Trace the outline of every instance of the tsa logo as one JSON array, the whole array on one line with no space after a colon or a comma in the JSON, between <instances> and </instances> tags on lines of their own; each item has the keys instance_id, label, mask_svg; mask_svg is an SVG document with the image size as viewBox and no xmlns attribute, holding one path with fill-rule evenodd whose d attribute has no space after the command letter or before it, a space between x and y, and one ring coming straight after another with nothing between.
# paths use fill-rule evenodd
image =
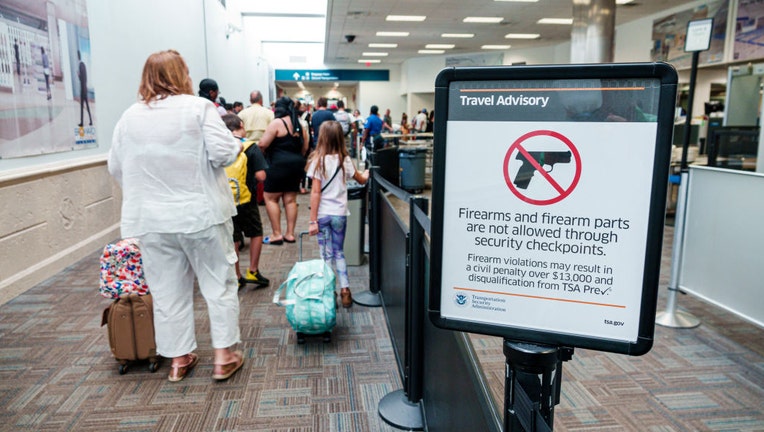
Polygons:
<instances>
[{"instance_id":1,"label":"tsa logo","mask_svg":"<svg viewBox=\"0 0 764 432\"><path fill-rule=\"evenodd\" d=\"M468 299L467 295L457 293L454 297L454 301L456 305L462 307L466 307L468 303Z\"/></svg>"}]
</instances>

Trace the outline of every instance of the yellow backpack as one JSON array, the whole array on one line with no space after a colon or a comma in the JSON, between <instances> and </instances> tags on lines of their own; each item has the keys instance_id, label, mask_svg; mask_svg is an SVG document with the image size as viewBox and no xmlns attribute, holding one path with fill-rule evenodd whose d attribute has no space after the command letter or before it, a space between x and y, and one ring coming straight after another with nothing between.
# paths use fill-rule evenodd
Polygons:
<instances>
[{"instance_id":1,"label":"yellow backpack","mask_svg":"<svg viewBox=\"0 0 764 432\"><path fill-rule=\"evenodd\" d=\"M250 202L252 195L246 183L248 158L245 152L252 145L256 143L252 140L248 140L243 143L243 149L234 162L225 168L226 175L228 178L236 205L241 205Z\"/></svg>"}]
</instances>

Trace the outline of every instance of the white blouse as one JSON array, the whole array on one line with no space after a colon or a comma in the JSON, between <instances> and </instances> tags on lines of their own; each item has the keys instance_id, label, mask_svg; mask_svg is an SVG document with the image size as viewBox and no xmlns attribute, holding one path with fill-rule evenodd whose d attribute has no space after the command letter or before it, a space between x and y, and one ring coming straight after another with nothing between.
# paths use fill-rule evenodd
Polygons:
<instances>
[{"instance_id":1,"label":"white blouse","mask_svg":"<svg viewBox=\"0 0 764 432\"><path fill-rule=\"evenodd\" d=\"M240 144L225 126L213 103L205 99L189 95L176 95L147 104L138 101L125 111L115 127L108 162L108 170L122 188L123 198L122 205L121 234L123 238L139 236L148 233L193 233L227 221L237 213L223 167L231 164L238 155Z\"/></svg>"},{"instance_id":2,"label":"white blouse","mask_svg":"<svg viewBox=\"0 0 764 432\"><path fill-rule=\"evenodd\" d=\"M350 157L346 156L343 162L345 178L342 177L342 168L332 180L332 178L339 165L339 154L326 155L324 161L325 165L322 173L317 168L317 161L313 160L309 165L306 171L307 177L321 180L321 185L324 189L322 193L317 214L319 218L330 215L337 216L346 216L351 214L348 209L347 190L347 180L352 179L356 171L355 167Z\"/></svg>"}]
</instances>

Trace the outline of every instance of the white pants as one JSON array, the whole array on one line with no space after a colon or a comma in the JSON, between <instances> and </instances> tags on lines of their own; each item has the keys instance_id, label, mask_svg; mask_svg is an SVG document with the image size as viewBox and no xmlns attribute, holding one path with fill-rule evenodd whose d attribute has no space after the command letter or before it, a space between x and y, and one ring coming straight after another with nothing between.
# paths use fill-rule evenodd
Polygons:
<instances>
[{"instance_id":1,"label":"white pants","mask_svg":"<svg viewBox=\"0 0 764 432\"><path fill-rule=\"evenodd\" d=\"M149 233L139 238L146 281L153 298L153 304L157 353L165 358L180 357L197 349L194 321L194 275L198 279L200 291L206 301L209 315L212 346L217 349L229 347L240 342L238 286L234 265L237 258L232 239L232 221L194 233L184 234Z\"/></svg>"}]
</instances>

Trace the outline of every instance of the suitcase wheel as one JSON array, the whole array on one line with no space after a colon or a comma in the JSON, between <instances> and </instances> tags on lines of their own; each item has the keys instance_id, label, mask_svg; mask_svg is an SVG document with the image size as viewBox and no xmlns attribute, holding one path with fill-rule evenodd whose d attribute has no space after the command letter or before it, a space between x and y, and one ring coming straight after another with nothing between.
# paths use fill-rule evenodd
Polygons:
<instances>
[{"instance_id":1,"label":"suitcase wheel","mask_svg":"<svg viewBox=\"0 0 764 432\"><path fill-rule=\"evenodd\" d=\"M331 332L327 332L329 331L323 333L323 342L326 343L330 343L331 341Z\"/></svg>"},{"instance_id":2,"label":"suitcase wheel","mask_svg":"<svg viewBox=\"0 0 764 432\"><path fill-rule=\"evenodd\" d=\"M300 332L298 332L296 333L297 339L297 344L305 344L306 340L305 338L305 334Z\"/></svg>"},{"instance_id":3,"label":"suitcase wheel","mask_svg":"<svg viewBox=\"0 0 764 432\"><path fill-rule=\"evenodd\" d=\"M119 374L122 375L126 374L128 369L128 365L126 364L121 364L119 367Z\"/></svg>"},{"instance_id":4,"label":"suitcase wheel","mask_svg":"<svg viewBox=\"0 0 764 432\"><path fill-rule=\"evenodd\" d=\"M158 369L158 362L154 361L149 363L149 371L152 373L156 372Z\"/></svg>"}]
</instances>

